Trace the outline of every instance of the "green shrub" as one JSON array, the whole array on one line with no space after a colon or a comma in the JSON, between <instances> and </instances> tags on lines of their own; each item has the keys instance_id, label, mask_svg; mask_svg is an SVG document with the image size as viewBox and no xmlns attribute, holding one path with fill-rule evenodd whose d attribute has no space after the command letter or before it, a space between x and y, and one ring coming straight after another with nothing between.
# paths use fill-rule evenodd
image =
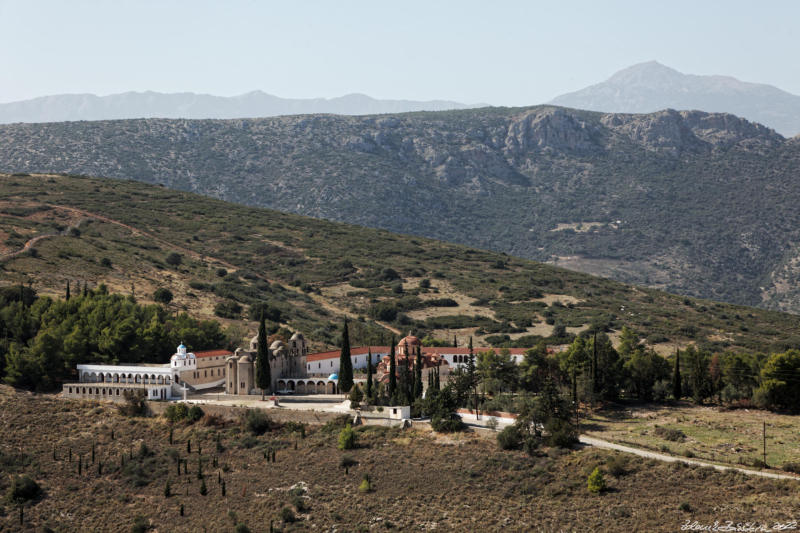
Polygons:
<instances>
[{"instance_id":1,"label":"green shrub","mask_svg":"<svg viewBox=\"0 0 800 533\"><path fill-rule=\"evenodd\" d=\"M130 417L145 416L148 412L146 401L146 392L140 388L135 390L126 390L122 392L126 402L117 405L118 411L122 414Z\"/></svg>"},{"instance_id":2,"label":"green shrub","mask_svg":"<svg viewBox=\"0 0 800 533\"><path fill-rule=\"evenodd\" d=\"M179 402L168 405L164 412L164 417L171 422L178 422L186 419L188 412L188 407L185 403Z\"/></svg>"},{"instance_id":3,"label":"green shrub","mask_svg":"<svg viewBox=\"0 0 800 533\"><path fill-rule=\"evenodd\" d=\"M606 466L609 473L615 477L621 477L627 473L627 461L624 456L620 455L614 455L606 460Z\"/></svg>"},{"instance_id":4,"label":"green shrub","mask_svg":"<svg viewBox=\"0 0 800 533\"><path fill-rule=\"evenodd\" d=\"M578 441L574 426L567 420L556 418L550 418L545 424L545 431L547 434L547 444L551 446L562 448L570 448Z\"/></svg>"},{"instance_id":5,"label":"green shrub","mask_svg":"<svg viewBox=\"0 0 800 533\"><path fill-rule=\"evenodd\" d=\"M783 465L782 468L784 471L791 472L796 474L800 474L800 463L794 462L788 462Z\"/></svg>"},{"instance_id":6,"label":"green shrub","mask_svg":"<svg viewBox=\"0 0 800 533\"><path fill-rule=\"evenodd\" d=\"M359 491L363 493L372 492L373 488L369 474L364 474L361 482L359 486Z\"/></svg>"},{"instance_id":7,"label":"green shrub","mask_svg":"<svg viewBox=\"0 0 800 533\"><path fill-rule=\"evenodd\" d=\"M234 301L230 300L228 300L217 303L214 309L214 314L219 317L223 318L236 319L240 318L242 313L242 309L241 305Z\"/></svg>"},{"instance_id":8,"label":"green shrub","mask_svg":"<svg viewBox=\"0 0 800 533\"><path fill-rule=\"evenodd\" d=\"M603 475L599 467L595 467L591 474L589 476L587 482L587 487L590 492L595 493L599 493L606 489L606 483Z\"/></svg>"},{"instance_id":9,"label":"green shrub","mask_svg":"<svg viewBox=\"0 0 800 533\"><path fill-rule=\"evenodd\" d=\"M271 429L272 423L266 413L260 409L249 409L244 417L244 424L246 429L255 435L261 435Z\"/></svg>"},{"instance_id":10,"label":"green shrub","mask_svg":"<svg viewBox=\"0 0 800 533\"><path fill-rule=\"evenodd\" d=\"M182 256L175 252L171 252L166 256L165 261L168 265L177 266L182 263Z\"/></svg>"},{"instance_id":11,"label":"green shrub","mask_svg":"<svg viewBox=\"0 0 800 533\"><path fill-rule=\"evenodd\" d=\"M666 440L674 442L681 442L685 440L686 436L681 430L657 426L654 431L655 435Z\"/></svg>"},{"instance_id":12,"label":"green shrub","mask_svg":"<svg viewBox=\"0 0 800 533\"><path fill-rule=\"evenodd\" d=\"M192 405L188 410L186 418L189 421L193 423L199 420L204 416L204 412L200 407L196 405Z\"/></svg>"},{"instance_id":13,"label":"green shrub","mask_svg":"<svg viewBox=\"0 0 800 533\"><path fill-rule=\"evenodd\" d=\"M144 533L153 528L150 523L145 517L141 516L137 516L134 521L134 524L131 529L132 533Z\"/></svg>"},{"instance_id":14,"label":"green shrub","mask_svg":"<svg viewBox=\"0 0 800 533\"><path fill-rule=\"evenodd\" d=\"M291 523L296 521L296 517L294 511L290 507L286 506L281 509L280 514L281 519L286 523Z\"/></svg>"},{"instance_id":15,"label":"green shrub","mask_svg":"<svg viewBox=\"0 0 800 533\"><path fill-rule=\"evenodd\" d=\"M340 467L343 468L348 468L354 466L355 466L359 463L354 458L348 455L343 455L340 460Z\"/></svg>"},{"instance_id":16,"label":"green shrub","mask_svg":"<svg viewBox=\"0 0 800 533\"><path fill-rule=\"evenodd\" d=\"M340 431L338 439L338 448L341 450L345 450L354 449L356 446L356 435L350 424L346 426Z\"/></svg>"},{"instance_id":17,"label":"green shrub","mask_svg":"<svg viewBox=\"0 0 800 533\"><path fill-rule=\"evenodd\" d=\"M310 509L305 499L301 496L297 495L293 495L291 500L292 504L298 512L302 512L306 511Z\"/></svg>"},{"instance_id":18,"label":"green shrub","mask_svg":"<svg viewBox=\"0 0 800 533\"><path fill-rule=\"evenodd\" d=\"M11 483L6 493L6 500L10 503L22 504L28 501L34 500L40 497L42 493L41 487L33 479L26 475L12 477Z\"/></svg>"},{"instance_id":19,"label":"green shrub","mask_svg":"<svg viewBox=\"0 0 800 533\"><path fill-rule=\"evenodd\" d=\"M463 430L465 426L462 421L460 416L454 413L435 413L431 419L431 426L434 431L447 433L450 432L457 432Z\"/></svg>"},{"instance_id":20,"label":"green shrub","mask_svg":"<svg viewBox=\"0 0 800 533\"><path fill-rule=\"evenodd\" d=\"M511 450L520 449L522 444L522 436L517 426L515 425L509 425L497 434L497 442L501 449L506 450Z\"/></svg>"},{"instance_id":21,"label":"green shrub","mask_svg":"<svg viewBox=\"0 0 800 533\"><path fill-rule=\"evenodd\" d=\"M169 290L163 287L157 289L153 294L153 300L158 303L169 304L173 299L173 293Z\"/></svg>"}]
</instances>

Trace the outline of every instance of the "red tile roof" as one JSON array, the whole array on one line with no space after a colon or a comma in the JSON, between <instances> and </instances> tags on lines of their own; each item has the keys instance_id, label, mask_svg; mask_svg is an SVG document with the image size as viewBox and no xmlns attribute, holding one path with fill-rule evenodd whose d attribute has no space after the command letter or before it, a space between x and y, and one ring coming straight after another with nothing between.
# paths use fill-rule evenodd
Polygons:
<instances>
[{"instance_id":1,"label":"red tile roof","mask_svg":"<svg viewBox=\"0 0 800 533\"><path fill-rule=\"evenodd\" d=\"M388 353L391 348L387 346L374 346L370 347L357 347L351 348L351 356L362 355L366 355L371 348L372 354L384 353ZM307 355L307 362L332 359L336 359L340 357L340 350L334 350L332 351L322 352L310 354Z\"/></svg>"},{"instance_id":2,"label":"red tile roof","mask_svg":"<svg viewBox=\"0 0 800 533\"><path fill-rule=\"evenodd\" d=\"M194 352L196 358L201 358L205 357L222 356L229 356L234 355L232 351L220 349L218 350L214 350L202 351Z\"/></svg>"},{"instance_id":3,"label":"red tile roof","mask_svg":"<svg viewBox=\"0 0 800 533\"><path fill-rule=\"evenodd\" d=\"M425 355L435 354L440 355L465 355L469 354L469 348L465 347L422 347L422 354ZM340 357L340 349L331 351L308 354L307 359L308 362L324 360L335 359ZM386 346L372 346L371 349L373 354L381 353L386 354L390 352L390 347ZM351 356L367 354L369 347L355 347L351 349ZM523 355L530 348L508 348L510 355ZM476 355L480 352L491 350L498 352L503 348L475 347L472 352Z\"/></svg>"}]
</instances>

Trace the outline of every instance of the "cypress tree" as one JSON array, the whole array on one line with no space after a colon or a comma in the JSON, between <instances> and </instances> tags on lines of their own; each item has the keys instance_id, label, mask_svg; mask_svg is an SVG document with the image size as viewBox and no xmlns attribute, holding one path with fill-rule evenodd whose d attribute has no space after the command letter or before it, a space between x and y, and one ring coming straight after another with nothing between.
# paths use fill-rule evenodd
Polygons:
<instances>
[{"instance_id":1,"label":"cypress tree","mask_svg":"<svg viewBox=\"0 0 800 533\"><path fill-rule=\"evenodd\" d=\"M440 389L440 380L439 365L437 364L435 368L434 381L434 390L439 391Z\"/></svg>"},{"instance_id":2,"label":"cypress tree","mask_svg":"<svg viewBox=\"0 0 800 533\"><path fill-rule=\"evenodd\" d=\"M340 364L338 378L338 385L341 393L345 393L349 392L353 385L353 373L348 326L347 319L345 319L343 327L341 343Z\"/></svg>"},{"instance_id":3,"label":"cypress tree","mask_svg":"<svg viewBox=\"0 0 800 533\"><path fill-rule=\"evenodd\" d=\"M455 334L454 333L453 342L453 347L458 347L457 338Z\"/></svg>"},{"instance_id":4,"label":"cypress tree","mask_svg":"<svg viewBox=\"0 0 800 533\"><path fill-rule=\"evenodd\" d=\"M367 376L365 393L367 401L371 400L373 393L373 369L371 359L372 359L371 350L371 346L368 350Z\"/></svg>"},{"instance_id":5,"label":"cypress tree","mask_svg":"<svg viewBox=\"0 0 800 533\"><path fill-rule=\"evenodd\" d=\"M65 300L68 301L69 301L71 295L70 294L70 284L69 280L67 280L65 296Z\"/></svg>"},{"instance_id":6,"label":"cypress tree","mask_svg":"<svg viewBox=\"0 0 800 533\"><path fill-rule=\"evenodd\" d=\"M417 351L415 363L415 367L414 390L413 392L414 398L421 398L423 393L422 378L422 367L421 346L417 346Z\"/></svg>"},{"instance_id":7,"label":"cypress tree","mask_svg":"<svg viewBox=\"0 0 800 533\"><path fill-rule=\"evenodd\" d=\"M407 356L402 364L402 391L404 399L404 404L408 405L412 403L413 393L413 384L412 382L413 378L409 366L410 358Z\"/></svg>"},{"instance_id":8,"label":"cypress tree","mask_svg":"<svg viewBox=\"0 0 800 533\"><path fill-rule=\"evenodd\" d=\"M395 339L392 334L391 341L390 351L389 378L389 383L388 394L390 401L394 399L397 386L396 366L395 351Z\"/></svg>"},{"instance_id":9,"label":"cypress tree","mask_svg":"<svg viewBox=\"0 0 800 533\"><path fill-rule=\"evenodd\" d=\"M256 385L261 389L263 402L267 390L271 393L271 373L267 340L265 321L262 310L259 324L257 353L256 360Z\"/></svg>"},{"instance_id":10,"label":"cypress tree","mask_svg":"<svg viewBox=\"0 0 800 533\"><path fill-rule=\"evenodd\" d=\"M594 332L593 339L593 351L591 372L592 384L592 402L594 405L595 396L599 389L598 384L598 365L597 342L597 334L598 333Z\"/></svg>"},{"instance_id":11,"label":"cypress tree","mask_svg":"<svg viewBox=\"0 0 800 533\"><path fill-rule=\"evenodd\" d=\"M676 400L679 400L682 396L682 389L680 367L680 352L677 348L676 350L674 367L673 376L673 395Z\"/></svg>"}]
</instances>

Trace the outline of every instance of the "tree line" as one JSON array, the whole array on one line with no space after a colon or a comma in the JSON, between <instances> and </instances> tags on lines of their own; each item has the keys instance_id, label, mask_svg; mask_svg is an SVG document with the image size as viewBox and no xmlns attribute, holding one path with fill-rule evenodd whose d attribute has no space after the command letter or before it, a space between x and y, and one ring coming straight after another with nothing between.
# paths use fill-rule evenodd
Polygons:
<instances>
[{"instance_id":1,"label":"tree line","mask_svg":"<svg viewBox=\"0 0 800 533\"><path fill-rule=\"evenodd\" d=\"M489 408L504 407L502 397L507 404L513 402L517 393L541 393L549 379L558 383L572 401L590 403L623 399L632 399L649 402L690 398L699 403L710 401L800 412L800 351L794 350L773 354L733 352L714 353L691 345L666 357L645 346L633 330L623 327L617 349L605 333L591 333L579 335L566 350L550 355L544 342L527 351L519 365L515 364L507 349L493 350L477 354L477 366L481 395L480 403ZM506 405L507 410L515 410L513 405Z\"/></svg>"},{"instance_id":2,"label":"tree line","mask_svg":"<svg viewBox=\"0 0 800 533\"><path fill-rule=\"evenodd\" d=\"M185 313L174 313L159 305L139 305L134 297L108 293L107 286L101 285L93 290L85 289L74 294L66 293L63 300L40 295L27 286L0 288L0 378L10 385L33 390L46 391L57 389L60 384L76 377L76 365L80 363L165 363L174 352L176 346L182 342L193 350L231 347L231 341L216 321L194 319Z\"/></svg>"}]
</instances>

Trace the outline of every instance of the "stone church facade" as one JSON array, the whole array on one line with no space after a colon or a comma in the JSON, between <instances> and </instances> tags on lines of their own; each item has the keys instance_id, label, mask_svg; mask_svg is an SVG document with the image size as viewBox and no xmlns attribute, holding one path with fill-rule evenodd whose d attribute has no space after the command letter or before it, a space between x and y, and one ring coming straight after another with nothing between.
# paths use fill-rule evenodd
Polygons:
<instances>
[{"instance_id":1,"label":"stone church facade","mask_svg":"<svg viewBox=\"0 0 800 533\"><path fill-rule=\"evenodd\" d=\"M279 383L285 383L288 378L298 379L307 377L306 372L306 359L308 355L308 347L305 339L301 333L295 333L286 344L280 340L274 340L268 349L273 392L279 392ZM256 357L258 349L258 337L254 336L250 341L249 352L240 348L231 356L227 358L225 390L226 394L236 395L261 394L255 383L256 373Z\"/></svg>"}]
</instances>

